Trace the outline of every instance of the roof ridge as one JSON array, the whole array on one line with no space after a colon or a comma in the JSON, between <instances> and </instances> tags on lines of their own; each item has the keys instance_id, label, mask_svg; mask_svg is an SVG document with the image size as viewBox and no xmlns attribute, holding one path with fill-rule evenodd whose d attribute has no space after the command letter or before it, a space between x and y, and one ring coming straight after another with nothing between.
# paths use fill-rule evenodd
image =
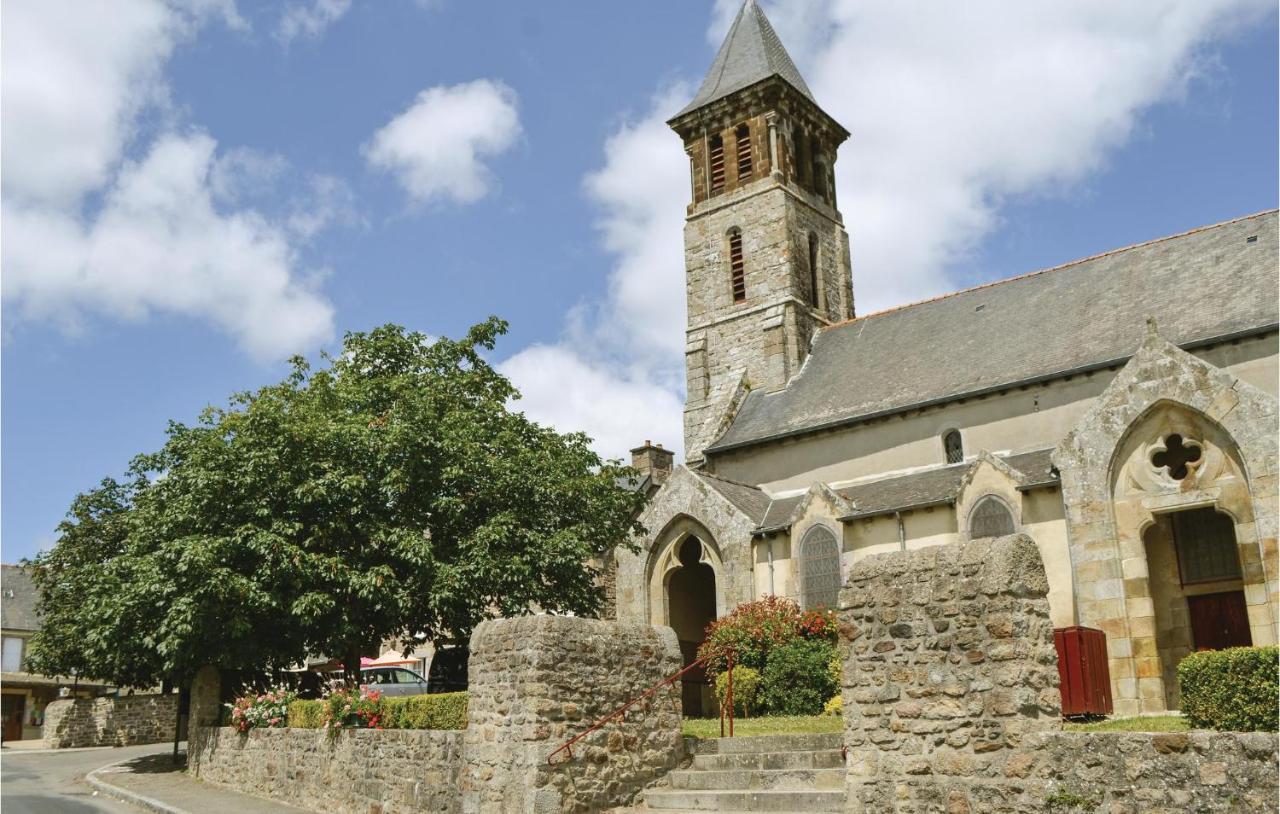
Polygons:
<instances>
[{"instance_id":1,"label":"roof ridge","mask_svg":"<svg viewBox=\"0 0 1280 814\"><path fill-rule=\"evenodd\" d=\"M734 485L741 486L759 491L763 494L769 494L758 486L724 477L720 475L700 470L696 470L698 475Z\"/></svg>"},{"instance_id":2,"label":"roof ridge","mask_svg":"<svg viewBox=\"0 0 1280 814\"><path fill-rule=\"evenodd\" d=\"M891 307L824 326L820 330L824 332L843 326L915 307L1057 271L1061 271L1080 264L1168 241L1186 237L1249 219L1280 212L1280 209L1273 208L1190 229L1185 231L1148 240L1091 255L1048 267L911 302Z\"/></svg>"}]
</instances>

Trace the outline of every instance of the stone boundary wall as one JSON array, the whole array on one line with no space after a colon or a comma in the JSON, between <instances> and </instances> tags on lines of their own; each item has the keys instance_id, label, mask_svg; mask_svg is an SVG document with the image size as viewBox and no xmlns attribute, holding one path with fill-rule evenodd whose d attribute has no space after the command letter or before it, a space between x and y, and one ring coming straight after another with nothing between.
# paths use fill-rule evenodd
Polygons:
<instances>
[{"instance_id":1,"label":"stone boundary wall","mask_svg":"<svg viewBox=\"0 0 1280 814\"><path fill-rule=\"evenodd\" d=\"M547 762L552 751L592 723L679 670L682 665L677 637L669 627L556 616L530 616L484 622L471 638L469 673L469 720L464 740L463 809L465 813L598 811L630 804L643 787L678 764L683 757L679 685L675 684L628 711L624 722L608 724L574 747L572 757L560 756L554 766Z\"/></svg>"},{"instance_id":2,"label":"stone boundary wall","mask_svg":"<svg viewBox=\"0 0 1280 814\"><path fill-rule=\"evenodd\" d=\"M356 730L337 733L314 729L256 729L244 734L229 727L201 729L200 760L189 762L191 773L203 780L251 794L334 814L415 814L422 812L461 812L460 770L462 765L462 731L437 730Z\"/></svg>"},{"instance_id":3,"label":"stone boundary wall","mask_svg":"<svg viewBox=\"0 0 1280 814\"><path fill-rule=\"evenodd\" d=\"M59 699L46 707L42 736L50 748L72 748L96 746L127 746L172 741L177 717L179 695L175 694L157 694L85 699Z\"/></svg>"},{"instance_id":4,"label":"stone boundary wall","mask_svg":"<svg viewBox=\"0 0 1280 814\"><path fill-rule=\"evenodd\" d=\"M264 729L242 734L218 725L220 688L216 669L204 667L192 681L188 770L194 776L253 794L337 814L406 814L422 812L544 814L603 810L632 803L640 790L684 759L678 682L629 710L624 721L607 724L549 765L548 758L555 749L605 715L681 669L680 649L673 629L642 624L550 616L532 616L486 622L477 628L470 642L468 724L466 731L358 730L331 736L323 730Z\"/></svg>"},{"instance_id":5,"label":"stone boundary wall","mask_svg":"<svg viewBox=\"0 0 1280 814\"><path fill-rule=\"evenodd\" d=\"M1277 737L1263 733L1089 733L1061 731L1056 658L1046 597L1048 585L1035 543L1025 534L870 557L855 565L840 598L839 626L844 667L845 742L848 749L847 811L1025 814L1048 811L1096 811L1111 814L1195 811L1275 811L1277 807Z\"/></svg>"}]
</instances>

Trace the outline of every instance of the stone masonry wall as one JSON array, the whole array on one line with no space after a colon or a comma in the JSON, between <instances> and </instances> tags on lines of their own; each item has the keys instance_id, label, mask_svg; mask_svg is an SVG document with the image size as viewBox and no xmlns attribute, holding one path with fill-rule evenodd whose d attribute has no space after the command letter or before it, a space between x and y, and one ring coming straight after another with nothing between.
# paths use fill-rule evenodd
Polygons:
<instances>
[{"instance_id":1,"label":"stone masonry wall","mask_svg":"<svg viewBox=\"0 0 1280 814\"><path fill-rule=\"evenodd\" d=\"M464 736L463 809L468 814L484 812L526 812L597 811L628 804L648 782L675 766L683 756L678 683L631 709L622 723L610 723L573 747L572 756L560 755L555 765L547 763L552 752L567 740L680 668L680 653L674 630L649 625L553 616L530 616L482 623L473 634L470 647L468 727Z\"/></svg>"},{"instance_id":2,"label":"stone masonry wall","mask_svg":"<svg viewBox=\"0 0 1280 814\"><path fill-rule=\"evenodd\" d=\"M191 765L194 776L247 793L333 814L417 814L422 811L455 814L461 810L461 793L458 780L462 764L463 732L427 730L357 730L338 733L309 729L256 729L242 734L227 726L202 731L201 759Z\"/></svg>"},{"instance_id":3,"label":"stone masonry wall","mask_svg":"<svg viewBox=\"0 0 1280 814\"><path fill-rule=\"evenodd\" d=\"M1275 811L1277 804L1276 737L1261 733L1089 733L1060 731L1056 660L1046 598L1047 584L1035 543L1025 534L870 557L855 565L841 596L839 622L844 665L845 742L848 749L848 812L1024 813L1051 811L1097 811L1112 814L1188 811Z\"/></svg>"},{"instance_id":4,"label":"stone masonry wall","mask_svg":"<svg viewBox=\"0 0 1280 814\"><path fill-rule=\"evenodd\" d=\"M126 746L164 742L173 740L178 707L178 694L124 696L117 698L65 699L52 702L46 707L43 737L51 748L72 748L94 746Z\"/></svg>"}]
</instances>

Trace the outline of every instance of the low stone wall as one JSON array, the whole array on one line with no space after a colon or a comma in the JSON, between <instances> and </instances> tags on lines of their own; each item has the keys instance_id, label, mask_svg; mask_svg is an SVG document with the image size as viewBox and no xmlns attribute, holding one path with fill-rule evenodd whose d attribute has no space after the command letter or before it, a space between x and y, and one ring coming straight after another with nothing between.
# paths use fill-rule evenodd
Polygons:
<instances>
[{"instance_id":1,"label":"low stone wall","mask_svg":"<svg viewBox=\"0 0 1280 814\"><path fill-rule=\"evenodd\" d=\"M1024 535L870 557L856 565L841 595L839 624L844 660L845 743L848 748L847 810L851 812L922 812L1023 814L1048 811L1105 812L1109 814L1196 811L1275 811L1277 806L1277 737L1261 733L1089 733L1060 731L1056 660L1046 598L1047 583L1035 543Z\"/></svg>"},{"instance_id":2,"label":"low stone wall","mask_svg":"<svg viewBox=\"0 0 1280 814\"><path fill-rule=\"evenodd\" d=\"M256 729L242 734L229 727L201 729L198 759L188 761L193 776L244 792L334 814L416 814L420 812L445 812L455 814L461 810L459 774L462 763L462 731L358 730L337 733L307 729Z\"/></svg>"},{"instance_id":3,"label":"low stone wall","mask_svg":"<svg viewBox=\"0 0 1280 814\"><path fill-rule=\"evenodd\" d=\"M65 699L52 702L46 707L42 735L50 748L69 748L95 746L126 746L173 741L179 696L175 694L122 696L117 698Z\"/></svg>"},{"instance_id":4,"label":"low stone wall","mask_svg":"<svg viewBox=\"0 0 1280 814\"><path fill-rule=\"evenodd\" d=\"M465 734L463 786L465 813L598 811L629 804L644 786L676 765L683 756L679 687L677 683L628 711L624 721L605 725L551 765L547 762L553 750L603 716L680 669L680 649L673 629L651 625L551 616L534 616L484 622L471 637L469 673L469 723Z\"/></svg>"}]
</instances>

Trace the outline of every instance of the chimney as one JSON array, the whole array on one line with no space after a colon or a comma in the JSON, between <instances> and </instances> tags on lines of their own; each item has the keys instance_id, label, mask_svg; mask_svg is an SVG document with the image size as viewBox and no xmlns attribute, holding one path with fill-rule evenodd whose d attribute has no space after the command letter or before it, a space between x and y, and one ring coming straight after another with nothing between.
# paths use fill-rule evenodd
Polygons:
<instances>
[{"instance_id":1,"label":"chimney","mask_svg":"<svg viewBox=\"0 0 1280 814\"><path fill-rule=\"evenodd\" d=\"M674 453L664 449L661 444L654 445L647 439L643 445L631 450L632 456L632 467L638 471L642 476L649 476L654 486L661 485L671 473L674 462Z\"/></svg>"}]
</instances>

